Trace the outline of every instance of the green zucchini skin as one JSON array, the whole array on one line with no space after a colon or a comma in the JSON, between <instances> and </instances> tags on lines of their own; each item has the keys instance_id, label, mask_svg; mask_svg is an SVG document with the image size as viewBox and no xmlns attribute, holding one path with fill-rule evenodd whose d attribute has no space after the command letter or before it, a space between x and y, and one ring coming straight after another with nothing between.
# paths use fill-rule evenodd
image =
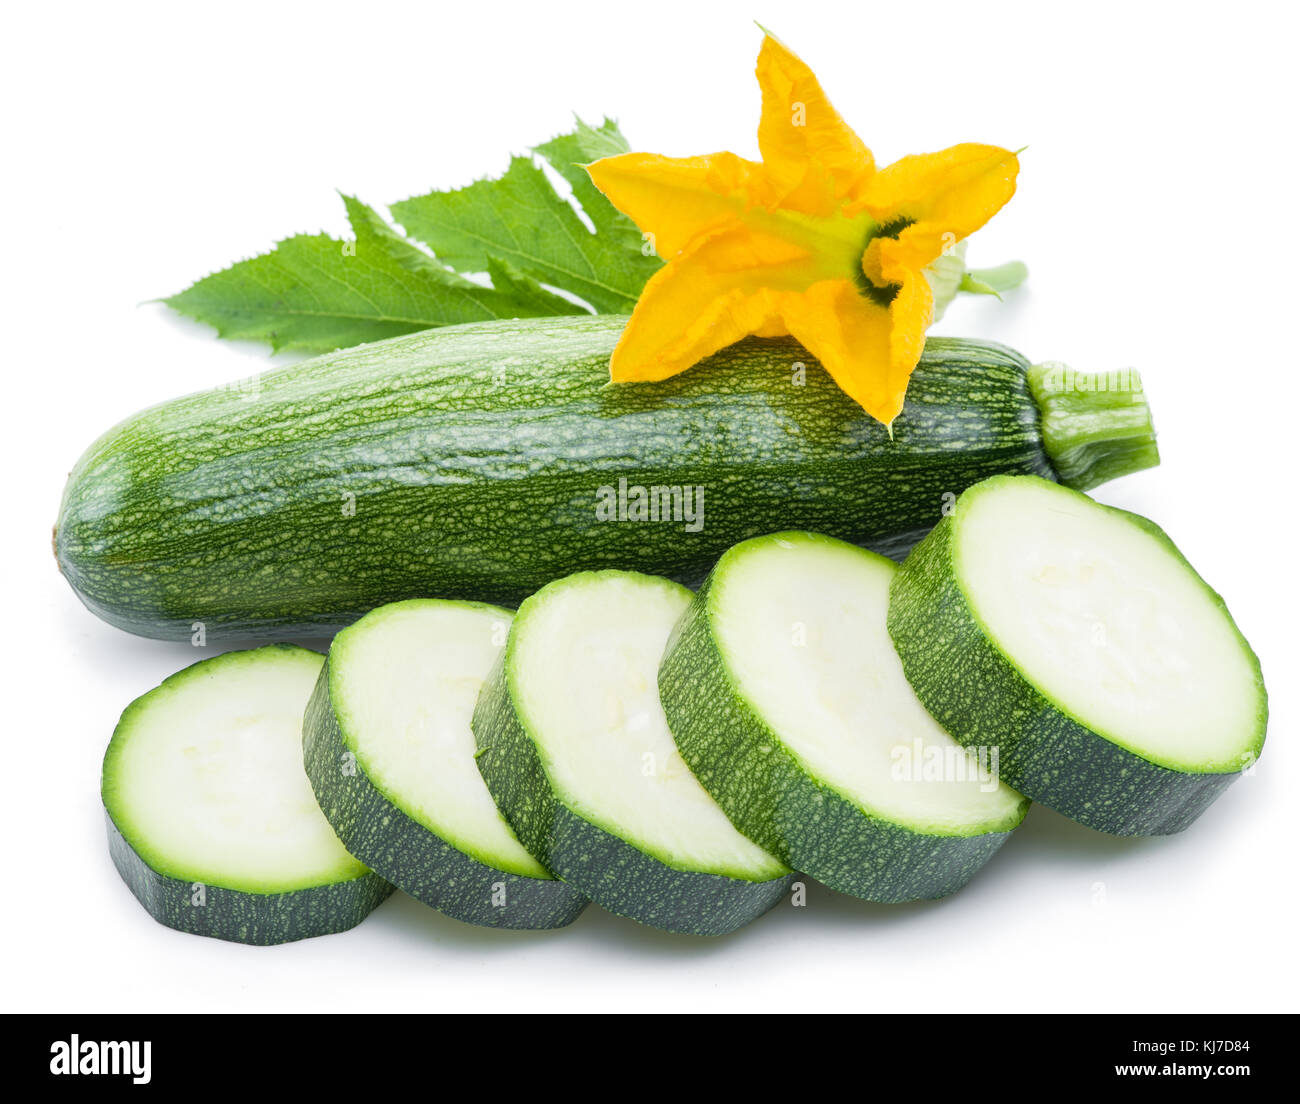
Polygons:
<instances>
[{"instance_id":1,"label":"green zucchini skin","mask_svg":"<svg viewBox=\"0 0 1300 1104\"><path fill-rule=\"evenodd\" d=\"M676 745L693 773L734 824L746 836L785 863L840 892L883 904L944 897L963 887L1004 844L1023 817L1027 801L1005 831L966 836L942 836L919 833L872 816L806 772L780 738L752 708L730 678L707 614L712 574L700 589L670 638L659 671L660 698Z\"/></svg>"},{"instance_id":2,"label":"green zucchini skin","mask_svg":"<svg viewBox=\"0 0 1300 1104\"><path fill-rule=\"evenodd\" d=\"M891 587L888 627L907 677L917 695L938 723L962 744L1000 746L1000 778L1029 797L1093 829L1117 836L1167 835L1185 830L1239 777L1240 773L1186 773L1161 766L1117 745L1075 720L1029 683L983 631L959 583L952 564L953 517L947 517L919 543L900 568ZM1152 520L1118 510L1159 539L1176 558L1193 570L1170 539ZM1266 718L1260 717L1261 742Z\"/></svg>"},{"instance_id":3,"label":"green zucchini skin","mask_svg":"<svg viewBox=\"0 0 1300 1104\"><path fill-rule=\"evenodd\" d=\"M706 936L726 935L768 911L787 895L796 873L756 882L709 873L675 870L587 820L556 799L535 746L518 717L509 695L504 657L481 689L472 724L479 750L477 763L488 788L524 847L561 878L578 878L585 893L607 910L668 932Z\"/></svg>"},{"instance_id":4,"label":"green zucchini skin","mask_svg":"<svg viewBox=\"0 0 1300 1104\"><path fill-rule=\"evenodd\" d=\"M135 898L157 922L178 931L251 945L268 946L344 931L356 926L393 892L394 887L372 872L347 881L277 894L256 894L204 884L202 906L194 904L197 885L155 872L134 850L106 811L105 816L111 860Z\"/></svg>"},{"instance_id":5,"label":"green zucchini skin","mask_svg":"<svg viewBox=\"0 0 1300 1104\"><path fill-rule=\"evenodd\" d=\"M106 621L140 635L182 641L200 629L218 641L307 638L329 634L380 604L429 594L512 605L554 578L582 570L614 568L661 575L695 586L727 546L781 527L814 529L900 558L965 487L995 473L1032 473L1055 479L1024 357L999 345L932 338L911 382L892 436L841 392L802 347L789 340L745 340L664 383L608 384L608 361L625 319L594 316L453 326L355 348L268 373L247 390L219 389L167 402L129 418L92 445L72 471L55 530L60 569L83 602ZM682 521L609 521L596 517L599 487L617 487L621 476L632 486L704 487L703 527L691 533ZM1105 415L1089 426L1093 437L1105 437Z\"/></svg>"},{"instance_id":6,"label":"green zucchini skin","mask_svg":"<svg viewBox=\"0 0 1300 1104\"><path fill-rule=\"evenodd\" d=\"M496 869L451 846L389 801L374 785L354 757L354 773L346 774L339 767L349 750L330 702L328 658L304 716L304 765L321 809L348 851L367 866L420 901L456 919L479 926L532 930L562 927L572 922L584 910L588 899L562 881L528 877ZM497 888L504 888L504 906L492 904Z\"/></svg>"}]
</instances>

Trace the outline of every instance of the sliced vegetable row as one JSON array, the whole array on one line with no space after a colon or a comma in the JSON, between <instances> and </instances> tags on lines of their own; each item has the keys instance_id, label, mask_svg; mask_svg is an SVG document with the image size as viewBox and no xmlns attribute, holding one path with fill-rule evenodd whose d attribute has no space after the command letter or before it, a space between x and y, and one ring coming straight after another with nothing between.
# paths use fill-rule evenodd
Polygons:
<instances>
[{"instance_id":1,"label":"sliced vegetable row","mask_svg":"<svg viewBox=\"0 0 1300 1104\"><path fill-rule=\"evenodd\" d=\"M665 578L624 571L581 572L547 584L512 612L473 602L410 600L378 608L336 636L327 659L299 647L273 646L220 656L185 670L127 708L105 758L104 791L113 855L126 881L155 918L178 929L266 944L339 930L357 923L395 887L467 923L546 929L570 923L588 902L667 931L717 936L738 928L785 899L796 870L844 893L883 903L943 896L963 886L1009 837L1034 799L1111 834L1160 834L1184 829L1260 754L1268 708L1258 662L1219 600L1154 524L1038 477L996 477L972 487L902 565L827 536L797 531L750 539L726 551L696 594Z\"/></svg>"}]
</instances>

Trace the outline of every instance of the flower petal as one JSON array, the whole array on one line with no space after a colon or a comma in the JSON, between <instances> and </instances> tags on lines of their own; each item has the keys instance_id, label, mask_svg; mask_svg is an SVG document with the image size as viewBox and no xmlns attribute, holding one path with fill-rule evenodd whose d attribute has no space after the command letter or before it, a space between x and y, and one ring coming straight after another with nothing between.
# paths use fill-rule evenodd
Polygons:
<instances>
[{"instance_id":1,"label":"flower petal","mask_svg":"<svg viewBox=\"0 0 1300 1104\"><path fill-rule=\"evenodd\" d=\"M756 70L762 93L762 111L758 135L764 170L783 207L812 215L829 216L835 212L845 196L854 196L875 170L872 153L835 110L809 67L774 37L767 33L760 51Z\"/></svg>"},{"instance_id":2,"label":"flower petal","mask_svg":"<svg viewBox=\"0 0 1300 1104\"><path fill-rule=\"evenodd\" d=\"M919 276L901 289L889 309L861 295L850 280L824 281L813 285L801 294L787 294L780 298L780 312L791 334L816 356L840 388L877 420L889 426L901 410L908 381L924 346L924 329L933 306L927 282Z\"/></svg>"},{"instance_id":3,"label":"flower petal","mask_svg":"<svg viewBox=\"0 0 1300 1104\"><path fill-rule=\"evenodd\" d=\"M877 173L871 153L830 104L810 69L770 34L760 50L757 72L764 99L758 139L765 160L758 164L727 153L680 159L633 153L605 159L587 167L595 185L654 239L657 252L669 262L647 284L611 359L612 381L662 380L686 369L725 346L750 334L792 334L818 357L840 387L886 426L901 412L910 376L921 356L936 304L926 267L987 221L1014 194L1019 165L1016 155L998 147L966 144L928 155L905 158Z\"/></svg>"},{"instance_id":4,"label":"flower petal","mask_svg":"<svg viewBox=\"0 0 1300 1104\"><path fill-rule=\"evenodd\" d=\"M642 231L653 236L655 252L669 260L686 247L698 232L710 230L769 198L761 166L727 152L688 158L673 158L650 154L630 153L603 159L586 166L593 182L617 208L633 220Z\"/></svg>"},{"instance_id":5,"label":"flower petal","mask_svg":"<svg viewBox=\"0 0 1300 1104\"><path fill-rule=\"evenodd\" d=\"M924 349L926 332L933 321L934 307L933 289L922 270L905 276L889 309L891 325L890 340L891 379L901 379L903 391ZM901 410L903 394L899 392L898 405Z\"/></svg>"},{"instance_id":6,"label":"flower petal","mask_svg":"<svg viewBox=\"0 0 1300 1104\"><path fill-rule=\"evenodd\" d=\"M864 188L858 201L849 209L866 211L882 224L904 218L913 223L898 233L899 248L891 248L887 239L881 242L882 258L881 267L889 278L890 262L917 270L984 225L1014 195L1019 167L1017 155L1000 147L967 143L932 154L905 157L876 173Z\"/></svg>"},{"instance_id":7,"label":"flower petal","mask_svg":"<svg viewBox=\"0 0 1300 1104\"><path fill-rule=\"evenodd\" d=\"M718 350L750 334L775 336L786 332L776 305L781 289L793 290L803 286L801 263L807 259L804 251L781 239L758 234L742 226L731 226L700 237L685 251L650 278L610 359L612 382L660 380L676 375Z\"/></svg>"}]
</instances>

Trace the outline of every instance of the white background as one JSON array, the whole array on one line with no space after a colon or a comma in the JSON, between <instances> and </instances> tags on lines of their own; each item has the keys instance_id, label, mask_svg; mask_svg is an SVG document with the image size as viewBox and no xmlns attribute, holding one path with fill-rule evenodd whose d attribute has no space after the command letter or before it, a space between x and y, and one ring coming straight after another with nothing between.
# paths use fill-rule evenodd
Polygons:
<instances>
[{"instance_id":1,"label":"white background","mask_svg":"<svg viewBox=\"0 0 1300 1104\"><path fill-rule=\"evenodd\" d=\"M20 5L6 15L3 262L5 695L0 1000L8 1010L967 1010L1229 1011L1296 1008L1295 477L1297 438L1296 275L1294 5L910 3L655 3ZM1083 370L1141 369L1156 417L1164 465L1099 489L1098 498L1155 516L1227 601L1263 660L1274 716L1262 764L1181 837L1113 840L1039 808L970 887L942 902L885 908L813 889L806 910L784 907L724 941L665 936L593 909L555 934L504 933L464 927L398 895L354 932L278 948L249 948L178 934L153 923L128 893L107 858L98 793L100 755L125 703L196 657L191 647L128 637L85 612L56 571L49 538L66 472L93 437L145 404L249 374L267 359L262 348L229 346L149 301L296 231L346 230L336 186L379 204L502 170L506 156L569 126L570 112L617 115L635 148L681 155L725 149L756 156L758 16L812 64L836 104L883 161L968 140L1025 147L1019 196L971 245L975 265L1025 258L1032 282L1005 303L969 299L954 306L938 331L991 337Z\"/></svg>"}]
</instances>

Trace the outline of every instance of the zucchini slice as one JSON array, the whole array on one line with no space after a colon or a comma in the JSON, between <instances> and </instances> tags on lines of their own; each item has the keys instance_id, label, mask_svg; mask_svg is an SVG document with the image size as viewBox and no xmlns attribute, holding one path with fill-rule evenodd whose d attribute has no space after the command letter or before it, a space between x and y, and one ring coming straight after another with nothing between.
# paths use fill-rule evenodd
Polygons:
<instances>
[{"instance_id":1,"label":"zucchini slice","mask_svg":"<svg viewBox=\"0 0 1300 1104\"><path fill-rule=\"evenodd\" d=\"M684 765L668 731L656 689L655 674L668 634L692 597L687 589L662 578L625 571L578 573L548 585L523 603L512 626L504 656L483 688L473 718L479 768L494 798L526 847L551 870L610 911L668 931L712 936L730 932L768 910L783 897L794 875L784 865L739 833Z\"/></svg>"},{"instance_id":2,"label":"zucchini slice","mask_svg":"<svg viewBox=\"0 0 1300 1104\"><path fill-rule=\"evenodd\" d=\"M894 584L888 625L908 677L928 709L959 741L1000 743L1002 775L1025 794L1091 827L1117 835L1169 834L1186 828L1258 757L1264 741L1268 704L1258 661L1217 594L1206 585L1160 528L1145 518L1096 503L1078 492L1035 477L994 477L962 493L954 510L908 557Z\"/></svg>"},{"instance_id":3,"label":"zucchini slice","mask_svg":"<svg viewBox=\"0 0 1300 1104\"><path fill-rule=\"evenodd\" d=\"M571 922L588 902L578 891L556 879L524 849L496 807L475 766L475 746L469 723L481 685L502 651L512 612L480 603L412 599L378 608L336 636L310 702L303 730L305 766L320 806L346 848L360 861L415 898L459 920L485 926L532 929L560 927Z\"/></svg>"},{"instance_id":4,"label":"zucchini slice","mask_svg":"<svg viewBox=\"0 0 1300 1104\"><path fill-rule=\"evenodd\" d=\"M320 654L293 645L268 645L252 650L227 653L189 666L130 704L121 717L103 760L102 789L112 860L134 895L158 922L178 930L247 944L270 945L355 927L394 888L347 853L317 806L302 767L300 745L302 714L324 660Z\"/></svg>"},{"instance_id":5,"label":"zucchini slice","mask_svg":"<svg viewBox=\"0 0 1300 1104\"><path fill-rule=\"evenodd\" d=\"M741 831L785 862L841 892L884 903L944 896L961 887L993 855L1023 818L1029 802L997 780L995 764L972 757L932 720L908 685L885 628L889 589L896 568L883 557L824 535L795 531L747 540L725 552L672 635L659 672L660 696L675 743L698 778Z\"/></svg>"}]
</instances>

